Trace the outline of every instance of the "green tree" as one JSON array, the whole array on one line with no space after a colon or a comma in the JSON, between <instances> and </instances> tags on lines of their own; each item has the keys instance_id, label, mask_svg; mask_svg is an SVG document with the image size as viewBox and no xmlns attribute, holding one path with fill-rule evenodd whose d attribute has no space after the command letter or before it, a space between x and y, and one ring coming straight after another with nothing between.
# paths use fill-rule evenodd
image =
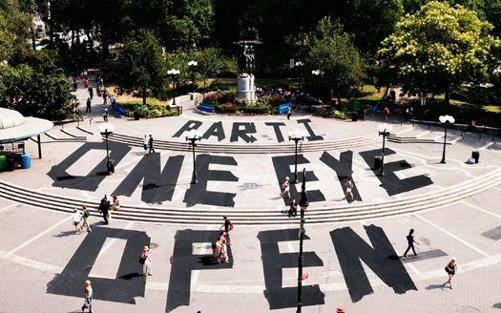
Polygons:
<instances>
[{"instance_id":1,"label":"green tree","mask_svg":"<svg viewBox=\"0 0 501 313\"><path fill-rule=\"evenodd\" d=\"M339 19L340 23L343 25L343 29L354 36L354 41L357 47L368 56L375 57L381 41L394 31L396 23L400 20L403 10L402 0L373 0L369 1L361 0L337 0L330 3L334 3L331 9L331 16Z\"/></svg>"},{"instance_id":2,"label":"green tree","mask_svg":"<svg viewBox=\"0 0 501 313\"><path fill-rule=\"evenodd\" d=\"M211 47L196 52L195 57L198 61L197 73L198 71L205 87L208 78L213 78L217 77L221 73L229 72L236 73L237 67L236 60L233 58L229 58L224 56L221 49Z\"/></svg>"},{"instance_id":3,"label":"green tree","mask_svg":"<svg viewBox=\"0 0 501 313\"><path fill-rule=\"evenodd\" d=\"M138 32L130 35L126 40L123 48L119 55L116 69L119 86L126 89L138 89L143 99L143 104L146 105L146 99L150 91L154 92L158 92L165 83L165 61L160 44L151 31L145 30L139 30Z\"/></svg>"},{"instance_id":4,"label":"green tree","mask_svg":"<svg viewBox=\"0 0 501 313\"><path fill-rule=\"evenodd\" d=\"M492 29L492 25L479 19L475 12L460 6L452 7L448 4L434 1L425 5L413 15L409 15L397 24L395 33L385 39L379 52L383 67L394 83L402 85L405 90L415 92L431 92L435 94L445 93L446 104L448 104L451 89L465 83L475 84L485 81L493 71L494 61L490 50L497 41L487 33Z\"/></svg>"},{"instance_id":5,"label":"green tree","mask_svg":"<svg viewBox=\"0 0 501 313\"><path fill-rule=\"evenodd\" d=\"M348 96L351 90L360 85L364 76L364 67L362 58L358 50L355 46L350 36L342 31L340 26L332 23L329 18L324 18L318 24L316 31L310 35L309 51L308 52L306 62L310 70L320 70L323 74L320 84L335 91L339 104L341 96Z\"/></svg>"},{"instance_id":6,"label":"green tree","mask_svg":"<svg viewBox=\"0 0 501 313\"><path fill-rule=\"evenodd\" d=\"M480 18L484 19L491 23L494 27L493 32L492 30L493 35L498 36L500 35L501 27L501 1L491 0L446 0L444 1L452 5L461 5L467 8L474 10L478 14ZM404 12L409 13L413 13L418 11L421 7L423 5L433 0L403 0L404 8Z\"/></svg>"},{"instance_id":7,"label":"green tree","mask_svg":"<svg viewBox=\"0 0 501 313\"><path fill-rule=\"evenodd\" d=\"M0 65L0 106L14 109L20 111L23 115L36 116L53 120L57 120L66 118L77 104L76 99L72 94L72 87L59 64L58 58L54 51L33 51L29 50L22 55L22 59L17 59L18 63L11 65L6 64Z\"/></svg>"},{"instance_id":8,"label":"green tree","mask_svg":"<svg viewBox=\"0 0 501 313\"><path fill-rule=\"evenodd\" d=\"M189 50L193 49L199 46L203 38L207 38L211 34L214 14L213 9L213 0L202 0L180 1L171 0L167 2L164 14L159 23L158 31L163 43L170 51L174 51L178 49Z\"/></svg>"},{"instance_id":9,"label":"green tree","mask_svg":"<svg viewBox=\"0 0 501 313\"><path fill-rule=\"evenodd\" d=\"M27 46L27 40L29 37L29 32L31 23L30 16L21 11L17 0L0 0L0 62L8 60L13 54Z\"/></svg>"}]
</instances>

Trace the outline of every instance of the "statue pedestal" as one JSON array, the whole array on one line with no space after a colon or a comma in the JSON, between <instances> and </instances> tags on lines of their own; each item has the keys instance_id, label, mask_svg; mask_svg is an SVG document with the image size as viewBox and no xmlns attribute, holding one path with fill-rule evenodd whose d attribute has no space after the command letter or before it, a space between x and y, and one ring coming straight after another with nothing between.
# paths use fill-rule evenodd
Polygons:
<instances>
[{"instance_id":1,"label":"statue pedestal","mask_svg":"<svg viewBox=\"0 0 501 313\"><path fill-rule=\"evenodd\" d=\"M243 73L238 75L237 90L237 100L249 103L253 103L257 101L256 95L255 92L256 90L254 80L255 79L254 75L250 74Z\"/></svg>"}]
</instances>

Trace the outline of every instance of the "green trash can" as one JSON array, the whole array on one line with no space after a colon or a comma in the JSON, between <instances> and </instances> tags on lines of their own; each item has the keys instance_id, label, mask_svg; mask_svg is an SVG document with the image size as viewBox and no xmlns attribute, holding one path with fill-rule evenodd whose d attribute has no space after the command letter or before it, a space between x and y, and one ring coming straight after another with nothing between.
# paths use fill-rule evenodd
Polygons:
<instances>
[{"instance_id":1,"label":"green trash can","mask_svg":"<svg viewBox=\"0 0 501 313\"><path fill-rule=\"evenodd\" d=\"M5 155L0 155L0 172L6 171L7 169L7 159Z\"/></svg>"}]
</instances>

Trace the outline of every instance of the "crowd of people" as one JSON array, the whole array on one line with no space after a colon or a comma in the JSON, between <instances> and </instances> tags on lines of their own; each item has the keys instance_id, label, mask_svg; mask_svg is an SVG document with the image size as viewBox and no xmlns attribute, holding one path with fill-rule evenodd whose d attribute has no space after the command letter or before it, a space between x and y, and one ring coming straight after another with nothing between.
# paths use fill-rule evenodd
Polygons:
<instances>
[{"instance_id":1,"label":"crowd of people","mask_svg":"<svg viewBox=\"0 0 501 313\"><path fill-rule=\"evenodd\" d=\"M74 89L77 90L80 82L82 82L84 88L87 89L88 95L86 102L86 106L85 113L88 114L92 113L92 102L94 98L94 88L90 82L88 73L85 69L79 74L74 74L72 79ZM105 87L103 78L97 75L96 82L96 94L98 97L102 97L103 115L103 119L106 123L108 121L109 105L114 106L112 105L116 104L116 99L112 93L111 96ZM79 109L75 107L75 114L78 114L80 118L83 117Z\"/></svg>"}]
</instances>

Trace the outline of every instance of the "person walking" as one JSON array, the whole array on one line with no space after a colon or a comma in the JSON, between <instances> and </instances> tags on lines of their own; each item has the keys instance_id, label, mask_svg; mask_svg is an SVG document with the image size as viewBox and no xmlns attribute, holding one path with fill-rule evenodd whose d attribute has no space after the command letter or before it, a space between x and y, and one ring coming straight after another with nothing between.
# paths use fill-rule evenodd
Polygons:
<instances>
[{"instance_id":1,"label":"person walking","mask_svg":"<svg viewBox=\"0 0 501 313\"><path fill-rule=\"evenodd\" d=\"M88 97L86 103L86 113L91 113L91 99L92 98Z\"/></svg>"},{"instance_id":2,"label":"person walking","mask_svg":"<svg viewBox=\"0 0 501 313\"><path fill-rule=\"evenodd\" d=\"M80 211L78 209L74 209L73 218L73 224L75 228L76 234L80 234L81 232L81 230L80 223L82 219L82 215Z\"/></svg>"},{"instance_id":3,"label":"person walking","mask_svg":"<svg viewBox=\"0 0 501 313\"><path fill-rule=\"evenodd\" d=\"M104 111L103 118L104 122L108 122L108 110L105 106Z\"/></svg>"},{"instance_id":4,"label":"person walking","mask_svg":"<svg viewBox=\"0 0 501 313\"><path fill-rule=\"evenodd\" d=\"M229 257L227 251L227 238L226 240L227 233L223 231L222 231L219 236L218 240L216 241L215 248L215 254L216 258L220 264L223 260L225 263L229 263Z\"/></svg>"},{"instance_id":5,"label":"person walking","mask_svg":"<svg viewBox=\"0 0 501 313\"><path fill-rule=\"evenodd\" d=\"M348 177L345 186L345 198L350 202L352 202L354 199L353 192L352 194L353 184L351 178Z\"/></svg>"},{"instance_id":6,"label":"person walking","mask_svg":"<svg viewBox=\"0 0 501 313\"><path fill-rule=\"evenodd\" d=\"M139 261L143 266L143 275L146 276L152 276L151 271L152 262L151 257L151 252L148 246L144 246L143 250L141 253Z\"/></svg>"},{"instance_id":7,"label":"person walking","mask_svg":"<svg viewBox=\"0 0 501 313\"><path fill-rule=\"evenodd\" d=\"M108 95L106 89L104 89L102 93L103 101L103 106L106 106L108 102Z\"/></svg>"},{"instance_id":8,"label":"person walking","mask_svg":"<svg viewBox=\"0 0 501 313\"><path fill-rule=\"evenodd\" d=\"M104 196L101 200L99 207L100 212L101 211L104 221L104 222L107 226L109 224L108 217L109 219L109 215L110 201L108 200L106 195L104 195Z\"/></svg>"},{"instance_id":9,"label":"person walking","mask_svg":"<svg viewBox=\"0 0 501 313\"><path fill-rule=\"evenodd\" d=\"M445 268L445 272L446 271L448 275L448 279L447 282L444 283L444 286L448 284L449 284L450 289L454 289L452 287L452 279L455 274L457 270L457 264L455 258L452 258L449 262Z\"/></svg>"},{"instance_id":10,"label":"person walking","mask_svg":"<svg viewBox=\"0 0 501 313\"><path fill-rule=\"evenodd\" d=\"M410 249L412 249L414 256L417 256L417 254L415 250L414 243L419 244L418 242L414 240L414 229L410 229L409 233L406 237L408 244L408 246L406 250L405 251L403 256L406 257Z\"/></svg>"},{"instance_id":11,"label":"person walking","mask_svg":"<svg viewBox=\"0 0 501 313\"><path fill-rule=\"evenodd\" d=\"M280 197L283 197L287 192L287 195L290 199L289 182L289 178L288 176L282 181L281 186L281 190Z\"/></svg>"},{"instance_id":12,"label":"person walking","mask_svg":"<svg viewBox=\"0 0 501 313\"><path fill-rule=\"evenodd\" d=\"M287 118L289 121L292 113L292 109L290 105L289 105L287 109Z\"/></svg>"},{"instance_id":13,"label":"person walking","mask_svg":"<svg viewBox=\"0 0 501 313\"><path fill-rule=\"evenodd\" d=\"M85 282L84 299L84 303L82 307L82 312L84 312L86 308L87 309L89 310L89 313L92 313L92 305L93 295L93 291L90 280L86 280Z\"/></svg>"},{"instance_id":14,"label":"person walking","mask_svg":"<svg viewBox=\"0 0 501 313\"><path fill-rule=\"evenodd\" d=\"M221 228L220 229L224 227L224 231L226 235L225 235L227 239L229 245L230 243L231 245L231 240L229 235L231 230L233 230L234 226L231 222L230 219L225 216L223 216L224 222Z\"/></svg>"},{"instance_id":15,"label":"person walking","mask_svg":"<svg viewBox=\"0 0 501 313\"><path fill-rule=\"evenodd\" d=\"M83 206L82 209L82 214L83 222L81 228L82 230L85 226L87 230L87 232L91 232L92 231L91 228L89 221L90 214L86 206Z\"/></svg>"},{"instance_id":16,"label":"person walking","mask_svg":"<svg viewBox=\"0 0 501 313\"><path fill-rule=\"evenodd\" d=\"M152 136L150 133L149 138L148 144L149 148L149 154L154 153L156 153L154 149L153 142L154 144L154 141Z\"/></svg>"},{"instance_id":17,"label":"person walking","mask_svg":"<svg viewBox=\"0 0 501 313\"><path fill-rule=\"evenodd\" d=\"M111 205L112 211L115 211L119 209L120 207L120 202L117 196L118 195L113 195L112 200L112 207Z\"/></svg>"},{"instance_id":18,"label":"person walking","mask_svg":"<svg viewBox=\"0 0 501 313\"><path fill-rule=\"evenodd\" d=\"M297 203L295 199L292 199L289 206L288 217L296 217L297 215Z\"/></svg>"},{"instance_id":19,"label":"person walking","mask_svg":"<svg viewBox=\"0 0 501 313\"><path fill-rule=\"evenodd\" d=\"M89 96L92 101L93 98L93 90L92 86L89 86L88 89Z\"/></svg>"},{"instance_id":20,"label":"person walking","mask_svg":"<svg viewBox=\"0 0 501 313\"><path fill-rule=\"evenodd\" d=\"M145 154L146 153L148 149L148 140L146 135L144 135L143 146Z\"/></svg>"}]
</instances>

